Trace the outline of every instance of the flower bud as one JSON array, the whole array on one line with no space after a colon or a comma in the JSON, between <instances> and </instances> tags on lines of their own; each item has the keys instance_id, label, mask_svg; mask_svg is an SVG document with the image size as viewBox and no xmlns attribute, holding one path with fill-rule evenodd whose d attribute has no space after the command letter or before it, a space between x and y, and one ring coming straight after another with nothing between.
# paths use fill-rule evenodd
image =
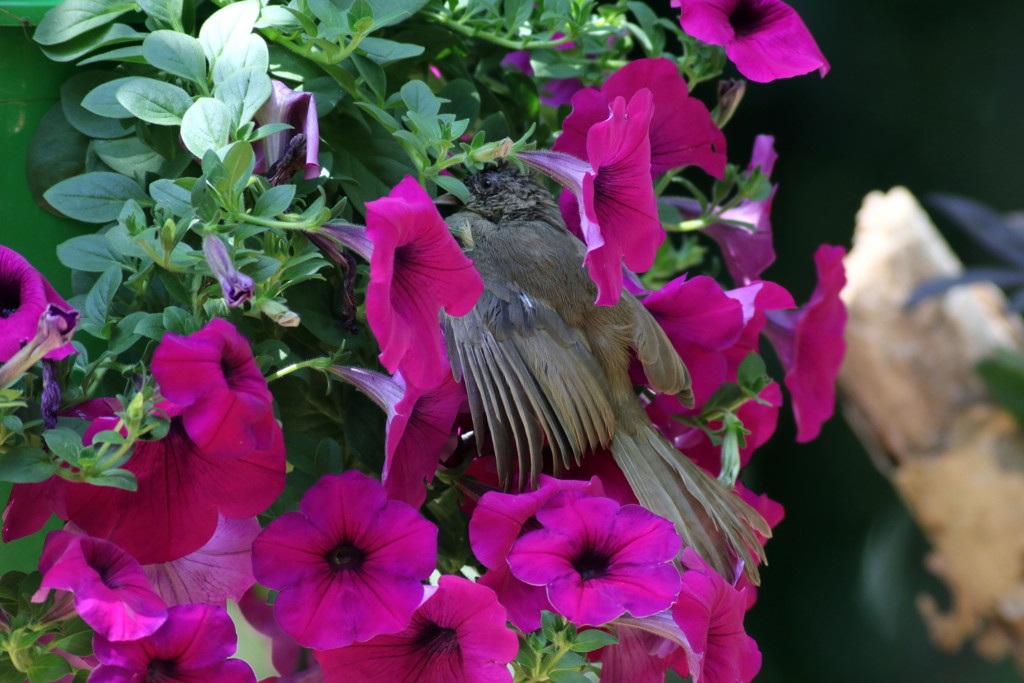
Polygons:
<instances>
[{"instance_id":1,"label":"flower bud","mask_svg":"<svg viewBox=\"0 0 1024 683\"><path fill-rule=\"evenodd\" d=\"M235 269L223 241L214 233L208 233L204 236L203 248L207 261L213 273L218 280L222 289L225 302L231 308L237 307L253 297L254 289L254 282L251 277Z\"/></svg>"},{"instance_id":2,"label":"flower bud","mask_svg":"<svg viewBox=\"0 0 1024 683\"><path fill-rule=\"evenodd\" d=\"M738 107L745 93L746 80L740 79L736 80L719 80L717 91L718 103L712 113L712 118L715 125L720 129L726 125Z\"/></svg>"}]
</instances>

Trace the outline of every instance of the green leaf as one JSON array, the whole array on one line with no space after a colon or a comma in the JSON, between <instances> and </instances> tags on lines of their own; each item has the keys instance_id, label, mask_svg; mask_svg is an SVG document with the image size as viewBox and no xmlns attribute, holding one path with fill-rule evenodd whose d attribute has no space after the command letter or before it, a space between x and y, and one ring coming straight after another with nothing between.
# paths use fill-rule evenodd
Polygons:
<instances>
[{"instance_id":1,"label":"green leaf","mask_svg":"<svg viewBox=\"0 0 1024 683\"><path fill-rule=\"evenodd\" d=\"M58 103L48 111L40 120L31 140L27 154L25 174L32 197L37 204L45 207L46 203L43 196L47 189L61 181L84 172L89 139L69 124Z\"/></svg>"},{"instance_id":2,"label":"green leaf","mask_svg":"<svg viewBox=\"0 0 1024 683\"><path fill-rule=\"evenodd\" d=\"M164 178L155 181L149 186L150 196L158 203L164 203L168 205L174 215L180 217L188 215L192 212L191 191L183 187L172 180Z\"/></svg>"},{"instance_id":3,"label":"green leaf","mask_svg":"<svg viewBox=\"0 0 1024 683\"><path fill-rule=\"evenodd\" d=\"M259 197L256 202L253 211L255 215L263 217L274 217L286 212L293 200L296 190L294 185L286 184L273 187Z\"/></svg>"},{"instance_id":4,"label":"green leaf","mask_svg":"<svg viewBox=\"0 0 1024 683\"><path fill-rule=\"evenodd\" d=\"M105 339L109 337L109 333L106 329L106 322L109 316L109 309L118 288L122 281L122 269L118 266L111 266L103 273L90 290L83 305L82 316L80 323L82 329L96 337Z\"/></svg>"},{"instance_id":5,"label":"green leaf","mask_svg":"<svg viewBox=\"0 0 1024 683\"><path fill-rule=\"evenodd\" d=\"M136 137L132 136L115 140L94 140L90 146L95 155L115 172L141 180L148 173L157 173L164 167L166 160Z\"/></svg>"},{"instance_id":6,"label":"green leaf","mask_svg":"<svg viewBox=\"0 0 1024 683\"><path fill-rule=\"evenodd\" d=\"M115 488L135 492L138 488L138 483L135 474L128 470L115 468L86 478L86 482L94 485Z\"/></svg>"},{"instance_id":7,"label":"green leaf","mask_svg":"<svg viewBox=\"0 0 1024 683\"><path fill-rule=\"evenodd\" d=\"M51 683L63 677L71 672L70 664L60 655L53 653L46 653L35 656L31 664L27 669L26 674L30 683Z\"/></svg>"},{"instance_id":8,"label":"green leaf","mask_svg":"<svg viewBox=\"0 0 1024 683\"><path fill-rule=\"evenodd\" d=\"M182 0L135 0L144 12L161 24L169 27L180 26L183 6Z\"/></svg>"},{"instance_id":9,"label":"green leaf","mask_svg":"<svg viewBox=\"0 0 1024 683\"><path fill-rule=\"evenodd\" d=\"M106 61L120 61L144 64L146 63L141 46L125 46L94 55L79 62L80 66Z\"/></svg>"},{"instance_id":10,"label":"green leaf","mask_svg":"<svg viewBox=\"0 0 1024 683\"><path fill-rule=\"evenodd\" d=\"M128 315L117 323L112 330L110 335L108 347L111 353L116 354L122 353L132 346L140 337L140 334L136 332L136 327L143 321L148 319L151 314L145 312L137 311Z\"/></svg>"},{"instance_id":11,"label":"green leaf","mask_svg":"<svg viewBox=\"0 0 1024 683\"><path fill-rule=\"evenodd\" d=\"M251 144L244 142L235 142L228 147L223 157L223 165L226 175L226 185L225 189L234 194L240 193L248 182L252 174L255 162L255 156Z\"/></svg>"},{"instance_id":12,"label":"green leaf","mask_svg":"<svg viewBox=\"0 0 1024 683\"><path fill-rule=\"evenodd\" d=\"M163 317L163 326L167 331L176 333L185 336L189 335L197 331L199 327L193 316L180 307L174 306L164 310Z\"/></svg>"},{"instance_id":13,"label":"green leaf","mask_svg":"<svg viewBox=\"0 0 1024 683\"><path fill-rule=\"evenodd\" d=\"M1024 428L1024 356L1007 350L998 350L994 356L981 361L976 365L976 370L994 400L1012 415L1019 424Z\"/></svg>"},{"instance_id":14,"label":"green leaf","mask_svg":"<svg viewBox=\"0 0 1024 683\"><path fill-rule=\"evenodd\" d=\"M398 60L419 56L425 51L424 46L411 43L403 43L375 37L365 37L359 44L359 49L370 59L378 64L385 65Z\"/></svg>"},{"instance_id":15,"label":"green leaf","mask_svg":"<svg viewBox=\"0 0 1024 683\"><path fill-rule=\"evenodd\" d=\"M326 38L332 35L347 35L351 33L346 11L351 2L347 2L343 8L330 0L307 0L309 8L312 12L322 23L321 30ZM331 30L324 31L325 27Z\"/></svg>"},{"instance_id":16,"label":"green leaf","mask_svg":"<svg viewBox=\"0 0 1024 683\"><path fill-rule=\"evenodd\" d=\"M57 428L46 430L43 434L43 438L51 452L63 459L69 462L76 462L79 454L83 447L82 441L82 437L75 431L65 427L57 427Z\"/></svg>"},{"instance_id":17,"label":"green leaf","mask_svg":"<svg viewBox=\"0 0 1024 683\"><path fill-rule=\"evenodd\" d=\"M397 24L411 17L418 11L427 4L427 0L373 0L372 5L375 18L372 30ZM352 0L347 0L343 5L353 5Z\"/></svg>"},{"instance_id":18,"label":"green leaf","mask_svg":"<svg viewBox=\"0 0 1024 683\"><path fill-rule=\"evenodd\" d=\"M97 87L114 79L114 74L101 71L86 71L75 74L61 86L61 106L66 118L72 126L87 136L95 138L118 138L127 134L128 130L119 120L99 115L83 106L83 101L89 93Z\"/></svg>"},{"instance_id":19,"label":"green leaf","mask_svg":"<svg viewBox=\"0 0 1024 683\"><path fill-rule=\"evenodd\" d=\"M97 86L90 91L81 102L82 107L100 116L111 118L129 118L133 115L119 103L116 96L119 88L136 77L125 77L111 80Z\"/></svg>"},{"instance_id":20,"label":"green leaf","mask_svg":"<svg viewBox=\"0 0 1024 683\"><path fill-rule=\"evenodd\" d=\"M479 117L481 103L480 95L472 81L468 79L456 79L446 84L440 93L440 97L449 100L441 108L441 112L453 114L458 121L464 119L473 122Z\"/></svg>"},{"instance_id":21,"label":"green leaf","mask_svg":"<svg viewBox=\"0 0 1024 683\"><path fill-rule=\"evenodd\" d=\"M35 483L44 481L54 474L57 466L41 448L29 447L19 447L0 455L0 480L15 483Z\"/></svg>"},{"instance_id":22,"label":"green leaf","mask_svg":"<svg viewBox=\"0 0 1024 683\"><path fill-rule=\"evenodd\" d=\"M125 24L116 23L106 26L101 26L86 32L66 42L51 46L41 46L42 51L49 59L59 62L67 62L76 60L101 47L113 44L142 39L144 34L138 32Z\"/></svg>"},{"instance_id":23,"label":"green leaf","mask_svg":"<svg viewBox=\"0 0 1024 683\"><path fill-rule=\"evenodd\" d=\"M381 102L387 94L386 85L386 77L383 69L375 62L364 56L357 54L353 54L350 58L365 82Z\"/></svg>"},{"instance_id":24,"label":"green leaf","mask_svg":"<svg viewBox=\"0 0 1024 683\"><path fill-rule=\"evenodd\" d=\"M119 87L116 94L117 101L133 115L144 121L159 125L180 125L183 116L193 104L191 96L182 88L160 80L139 77L130 80Z\"/></svg>"},{"instance_id":25,"label":"green leaf","mask_svg":"<svg viewBox=\"0 0 1024 683\"><path fill-rule=\"evenodd\" d=\"M253 116L270 96L273 88L271 81L265 71L252 68L240 70L215 87L215 96L217 100L227 106L231 132L252 120Z\"/></svg>"},{"instance_id":26,"label":"green leaf","mask_svg":"<svg viewBox=\"0 0 1024 683\"><path fill-rule=\"evenodd\" d=\"M213 69L213 80L215 84L221 84L241 69L253 69L264 74L269 70L269 53L266 42L260 35L252 34L234 39L225 46Z\"/></svg>"},{"instance_id":27,"label":"green leaf","mask_svg":"<svg viewBox=\"0 0 1024 683\"><path fill-rule=\"evenodd\" d=\"M147 196L135 181L121 174L106 172L94 172L73 177L63 181L52 187L44 194L44 198L56 209L68 217L91 223L105 223L116 219L125 201L132 198L146 206L150 203ZM71 267L80 267L74 263Z\"/></svg>"},{"instance_id":28,"label":"green leaf","mask_svg":"<svg viewBox=\"0 0 1024 683\"><path fill-rule=\"evenodd\" d=\"M197 100L182 117L181 136L186 148L196 156L202 158L208 150L216 150L226 145L234 128L231 111L227 105L217 99L204 97Z\"/></svg>"},{"instance_id":29,"label":"green leaf","mask_svg":"<svg viewBox=\"0 0 1024 683\"><path fill-rule=\"evenodd\" d=\"M510 33L514 32L529 18L532 13L534 5L534 0L504 0L503 5L505 24L504 22L503 29Z\"/></svg>"},{"instance_id":30,"label":"green leaf","mask_svg":"<svg viewBox=\"0 0 1024 683\"><path fill-rule=\"evenodd\" d=\"M205 85L207 78L207 70L206 59L202 46L199 41L191 36L174 31L158 30L150 34L143 42L143 55L152 66L195 83Z\"/></svg>"},{"instance_id":31,"label":"green leaf","mask_svg":"<svg viewBox=\"0 0 1024 683\"><path fill-rule=\"evenodd\" d=\"M470 195L468 190L463 182L453 176L438 175L431 179L439 186L456 197L465 204L469 201Z\"/></svg>"},{"instance_id":32,"label":"green leaf","mask_svg":"<svg viewBox=\"0 0 1024 683\"><path fill-rule=\"evenodd\" d=\"M745 389L755 396L759 394L772 380L767 374L767 370L763 359L755 352L751 351L743 360L737 370L737 382Z\"/></svg>"},{"instance_id":33,"label":"green leaf","mask_svg":"<svg viewBox=\"0 0 1024 683\"><path fill-rule=\"evenodd\" d=\"M437 115L440 109L442 102L423 81L413 80L404 84L399 92L403 102L409 110L427 117L433 117Z\"/></svg>"},{"instance_id":34,"label":"green leaf","mask_svg":"<svg viewBox=\"0 0 1024 683\"><path fill-rule=\"evenodd\" d=\"M91 234L72 238L57 246L57 256L61 263L66 267L86 272L105 272L111 265L123 263L123 259L103 235Z\"/></svg>"},{"instance_id":35,"label":"green leaf","mask_svg":"<svg viewBox=\"0 0 1024 683\"><path fill-rule=\"evenodd\" d=\"M67 41L90 30L110 23L119 16L135 9L137 4L123 0L66 0L46 13L34 32L33 40L42 45L53 45Z\"/></svg>"},{"instance_id":36,"label":"green leaf","mask_svg":"<svg viewBox=\"0 0 1024 683\"><path fill-rule=\"evenodd\" d=\"M211 15L202 26L199 33L199 40L211 65L216 66L216 62L228 44L234 40L239 40L252 33L257 18L260 12L259 0L245 0L241 2L231 2Z\"/></svg>"},{"instance_id":37,"label":"green leaf","mask_svg":"<svg viewBox=\"0 0 1024 683\"><path fill-rule=\"evenodd\" d=\"M595 629L589 629L578 633L571 645L571 650L575 652L585 653L593 651L605 646L617 643L618 639L613 634L603 631Z\"/></svg>"},{"instance_id":38,"label":"green leaf","mask_svg":"<svg viewBox=\"0 0 1024 683\"><path fill-rule=\"evenodd\" d=\"M587 677L578 671L561 669L550 672L548 679L556 683L592 683ZM558 662L561 666L562 661Z\"/></svg>"}]
</instances>

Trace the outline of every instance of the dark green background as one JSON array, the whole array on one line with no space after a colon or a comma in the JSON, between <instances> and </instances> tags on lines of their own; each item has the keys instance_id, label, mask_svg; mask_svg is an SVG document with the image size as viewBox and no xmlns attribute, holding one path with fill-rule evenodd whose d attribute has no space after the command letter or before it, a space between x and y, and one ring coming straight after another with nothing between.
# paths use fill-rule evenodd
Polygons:
<instances>
[{"instance_id":1,"label":"dark green background","mask_svg":"<svg viewBox=\"0 0 1024 683\"><path fill-rule=\"evenodd\" d=\"M765 275L791 288L801 302L813 287L812 253L819 242L848 245L855 213L865 192L903 184L919 195L935 191L963 193L1004 210L1020 208L1020 161L1024 148L1024 46L1024 4L1018 0L995 0L985 3L911 0L793 0L833 66L824 81L814 75L767 84L749 84L746 100L727 130L731 160L746 164L754 134L773 133L780 156L774 177L780 185L772 213L779 261ZM786 505L787 516L768 547L770 566L763 571L764 585L747 625L764 652L762 683L930 682L941 683L983 683L1020 680L1009 664L988 665L969 652L953 656L934 652L913 606L914 596L925 589L944 598L942 587L919 567L926 547L892 492L839 419L829 423L816 443L795 446L792 419L785 411L776 440L757 454L745 482ZM31 118L45 111L46 88L56 97L56 83L32 71L30 50L19 28L0 29L0 142L3 153L0 242L43 255L73 227L40 213L26 218L10 212L25 189L18 153L28 141L18 137ZM1 546L0 567L12 560L12 546ZM27 76L18 87L15 74Z\"/></svg>"}]
</instances>

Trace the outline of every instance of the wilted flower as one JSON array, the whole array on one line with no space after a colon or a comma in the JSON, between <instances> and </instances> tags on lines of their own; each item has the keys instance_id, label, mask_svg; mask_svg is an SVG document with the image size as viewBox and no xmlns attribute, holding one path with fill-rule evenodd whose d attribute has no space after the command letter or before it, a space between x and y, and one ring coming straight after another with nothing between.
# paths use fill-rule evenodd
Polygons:
<instances>
[{"instance_id":1,"label":"wilted flower","mask_svg":"<svg viewBox=\"0 0 1024 683\"><path fill-rule=\"evenodd\" d=\"M273 416L272 403L273 398L256 364L248 341L226 320L215 318L198 331L186 337L172 333L165 334L153 355L152 372L164 397L180 407L181 420L192 441L207 454L227 458L243 456L254 450L266 450L280 435L280 428Z\"/></svg>"},{"instance_id":2,"label":"wilted flower","mask_svg":"<svg viewBox=\"0 0 1024 683\"><path fill-rule=\"evenodd\" d=\"M557 612L579 625L598 625L606 623L627 612L636 617L648 616L666 609L671 605L679 589L679 572L670 562L680 553L681 541L671 522L638 505L622 505L608 498L588 497L578 490L558 493L535 515L542 528L525 534L515 542L507 559L514 576L527 583L546 586L549 599Z\"/></svg>"},{"instance_id":3,"label":"wilted flower","mask_svg":"<svg viewBox=\"0 0 1024 683\"><path fill-rule=\"evenodd\" d=\"M425 500L425 482L431 481L441 459L449 455L455 444L452 440L452 428L465 398L465 390L449 373L439 386L426 390L405 383L400 373L391 378L366 369L335 366L332 371L358 387L379 405L387 413L386 458L382 473L382 482L389 498L402 501L419 508Z\"/></svg>"},{"instance_id":4,"label":"wilted flower","mask_svg":"<svg viewBox=\"0 0 1024 683\"><path fill-rule=\"evenodd\" d=\"M95 654L102 664L88 679L93 683L196 683L200 681L223 683L256 683L255 675L247 663L238 659L226 659L236 651L237 637L233 622L224 607L207 605L180 605L169 608L167 621L153 634L137 640L122 642L112 642L97 634L93 642Z\"/></svg>"},{"instance_id":5,"label":"wilted flower","mask_svg":"<svg viewBox=\"0 0 1024 683\"><path fill-rule=\"evenodd\" d=\"M381 635L363 643L315 653L327 680L348 681L352 683L373 683L390 680L401 681L414 679L419 683L509 683L513 680L506 665L514 659L518 650L518 636L505 624L505 611L490 589L457 576L445 575L440 577L437 588L415 613L408 627L398 633Z\"/></svg>"},{"instance_id":6,"label":"wilted flower","mask_svg":"<svg viewBox=\"0 0 1024 683\"><path fill-rule=\"evenodd\" d=\"M449 315L460 316L471 311L483 290L482 279L470 260L462 252L430 198L411 175L404 178L387 196L367 203L366 233L374 244L370 265L370 278L366 298L367 320L381 347L380 362L393 374L400 370L407 382L426 388L438 385L450 371L444 351L438 315L442 307Z\"/></svg>"},{"instance_id":7,"label":"wilted flower","mask_svg":"<svg viewBox=\"0 0 1024 683\"><path fill-rule=\"evenodd\" d=\"M830 67L801 18L790 6L779 0L671 0L671 6L681 8L680 25L686 33L709 44L724 46L728 57L742 74L753 81L764 82L805 74L817 69L822 77L827 73Z\"/></svg>"},{"instance_id":8,"label":"wilted flower","mask_svg":"<svg viewBox=\"0 0 1024 683\"><path fill-rule=\"evenodd\" d=\"M253 543L253 565L257 581L280 592L275 603L275 613L283 629L304 646L320 649L334 648L404 629L425 595L423 582L433 572L436 561L437 528L404 502L387 500L380 483L354 470L338 475L326 475L303 495L299 511L286 513L272 522Z\"/></svg>"},{"instance_id":9,"label":"wilted flower","mask_svg":"<svg viewBox=\"0 0 1024 683\"><path fill-rule=\"evenodd\" d=\"M846 252L844 247L821 245L814 254L818 278L818 282L807 304L794 311L772 311L768 313L768 323L764 331L778 353L786 372L784 382L791 395L798 430L797 441L802 442L813 440L818 434L822 424L833 414L835 399L835 382L845 351L844 331L847 317L846 308L839 295L846 282L843 258Z\"/></svg>"},{"instance_id":10,"label":"wilted flower","mask_svg":"<svg viewBox=\"0 0 1024 683\"><path fill-rule=\"evenodd\" d=\"M644 88L637 91L628 102L621 96L611 102L606 119L590 126L586 134L586 160L555 151L526 151L517 153L517 157L530 166L552 177L566 188L571 197L563 206L563 216L571 230L575 228L587 246L585 261L591 278L598 286L597 305L615 305L621 294L623 280L622 265L634 271L644 271L650 268L665 234L657 213L657 206L651 179L649 128L653 110L653 97L649 89ZM574 109L578 101L605 97L592 90L583 90L573 97Z\"/></svg>"},{"instance_id":11,"label":"wilted flower","mask_svg":"<svg viewBox=\"0 0 1024 683\"><path fill-rule=\"evenodd\" d=\"M253 297L255 285L253 279L235 268L223 242L217 235L211 232L205 235L203 241L203 250L208 264L221 287L226 305L233 308L241 305Z\"/></svg>"},{"instance_id":12,"label":"wilted flower","mask_svg":"<svg viewBox=\"0 0 1024 683\"><path fill-rule=\"evenodd\" d=\"M46 355L56 353L68 345L78 322L79 314L72 309L65 310L54 304L48 304L37 321L37 333L0 367L0 389L8 387L40 360L48 360ZM52 409L52 405L46 407Z\"/></svg>"},{"instance_id":13,"label":"wilted flower","mask_svg":"<svg viewBox=\"0 0 1024 683\"><path fill-rule=\"evenodd\" d=\"M153 633L167 620L167 604L153 590L138 562L111 542L65 531L52 531L47 537L39 565L42 576L40 588L33 597L34 602L43 602L53 589L69 591L74 594L76 611L100 636L111 641L135 640Z\"/></svg>"},{"instance_id":14,"label":"wilted flower","mask_svg":"<svg viewBox=\"0 0 1024 683\"><path fill-rule=\"evenodd\" d=\"M291 125L292 129L273 134L253 144L256 161L254 172L279 177L281 182L288 182L295 170L303 169L303 177L310 180L320 175L319 159L319 127L314 96L311 92L296 92L280 81L272 80L273 90L271 96L256 113L254 119L261 125L283 123ZM297 151L293 143L299 135L303 137L299 142L305 147L302 157L289 160L288 155Z\"/></svg>"}]
</instances>

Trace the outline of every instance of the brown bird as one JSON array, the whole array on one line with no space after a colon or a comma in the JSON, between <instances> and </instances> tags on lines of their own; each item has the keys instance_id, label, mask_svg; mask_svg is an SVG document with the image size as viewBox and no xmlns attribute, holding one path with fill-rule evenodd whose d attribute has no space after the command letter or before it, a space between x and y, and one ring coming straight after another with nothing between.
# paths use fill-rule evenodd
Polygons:
<instances>
[{"instance_id":1,"label":"brown bird","mask_svg":"<svg viewBox=\"0 0 1024 683\"><path fill-rule=\"evenodd\" d=\"M508 490L516 463L521 487L528 477L535 487L544 462L545 445L551 449L556 473L593 450L608 447L642 505L674 522L685 543L728 580L733 576L735 557L743 560L746 574L756 583L764 551L753 530L769 537L769 527L758 513L677 450L650 422L630 382L629 369L633 353L641 361L650 386L657 391L677 395L684 406L694 405L689 373L661 328L635 297L625 291L615 306L595 306L596 286L581 267L586 247L569 232L549 191L508 162L467 177L470 202L447 220L481 275L486 288L472 312L462 317L443 316L447 349L454 375L466 385L478 451L491 436L501 483Z\"/></svg>"}]
</instances>

